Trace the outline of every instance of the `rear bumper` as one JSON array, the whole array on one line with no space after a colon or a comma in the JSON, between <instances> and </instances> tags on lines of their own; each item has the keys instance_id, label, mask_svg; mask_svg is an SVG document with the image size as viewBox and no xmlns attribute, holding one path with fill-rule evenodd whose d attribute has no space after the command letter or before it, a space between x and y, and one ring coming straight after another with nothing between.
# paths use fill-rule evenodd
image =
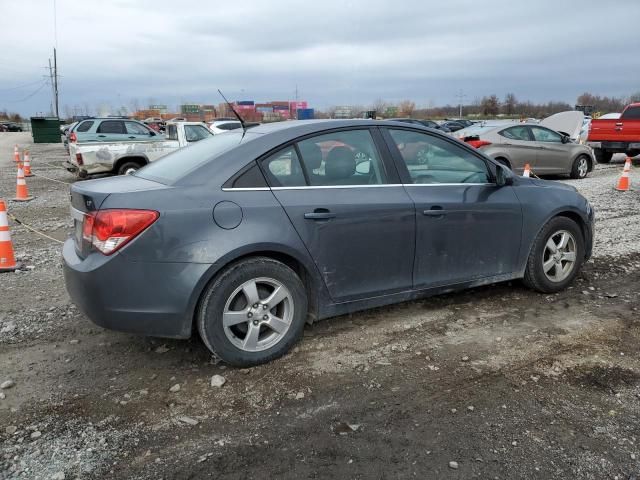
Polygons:
<instances>
[{"instance_id":1,"label":"rear bumper","mask_svg":"<svg viewBox=\"0 0 640 480\"><path fill-rule=\"evenodd\" d=\"M66 288L72 300L93 323L108 329L152 336L179 338L187 338L191 336L192 322L195 302L194 293L198 282L210 266L206 264L133 262L128 259L124 251L110 256L93 253L83 259L77 255L73 239L68 239L63 246L63 265Z\"/></svg>"}]
</instances>

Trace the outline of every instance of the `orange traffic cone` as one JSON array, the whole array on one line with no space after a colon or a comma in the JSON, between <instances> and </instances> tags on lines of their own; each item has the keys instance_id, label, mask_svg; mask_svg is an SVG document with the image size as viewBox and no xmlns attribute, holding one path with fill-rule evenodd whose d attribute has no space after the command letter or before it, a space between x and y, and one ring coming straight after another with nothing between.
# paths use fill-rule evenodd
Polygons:
<instances>
[{"instance_id":1,"label":"orange traffic cone","mask_svg":"<svg viewBox=\"0 0 640 480\"><path fill-rule=\"evenodd\" d=\"M16 270L19 266L15 259L12 243L9 230L8 219L6 205L3 199L0 199L0 272L10 272Z\"/></svg>"},{"instance_id":2,"label":"orange traffic cone","mask_svg":"<svg viewBox=\"0 0 640 480\"><path fill-rule=\"evenodd\" d=\"M17 163L21 162L20 161L20 156L19 151L17 143L14 147L14 161Z\"/></svg>"},{"instance_id":3,"label":"orange traffic cone","mask_svg":"<svg viewBox=\"0 0 640 480\"><path fill-rule=\"evenodd\" d=\"M30 158L29 151L25 149L23 154L24 162L24 173L25 177L29 177L34 176L31 171L30 164Z\"/></svg>"},{"instance_id":4,"label":"orange traffic cone","mask_svg":"<svg viewBox=\"0 0 640 480\"><path fill-rule=\"evenodd\" d=\"M530 170L530 165L527 163L526 163L524 168L523 177L530 177L531 169Z\"/></svg>"},{"instance_id":5,"label":"orange traffic cone","mask_svg":"<svg viewBox=\"0 0 640 480\"><path fill-rule=\"evenodd\" d=\"M16 201L28 201L33 199L35 197L29 196L27 187L24 175L23 167L21 163L18 164L17 178L16 197L11 200Z\"/></svg>"},{"instance_id":6,"label":"orange traffic cone","mask_svg":"<svg viewBox=\"0 0 640 480\"><path fill-rule=\"evenodd\" d=\"M627 157L624 165L623 172L616 185L615 189L619 191L628 191L631 189L630 180L629 176L631 168L631 158Z\"/></svg>"}]
</instances>

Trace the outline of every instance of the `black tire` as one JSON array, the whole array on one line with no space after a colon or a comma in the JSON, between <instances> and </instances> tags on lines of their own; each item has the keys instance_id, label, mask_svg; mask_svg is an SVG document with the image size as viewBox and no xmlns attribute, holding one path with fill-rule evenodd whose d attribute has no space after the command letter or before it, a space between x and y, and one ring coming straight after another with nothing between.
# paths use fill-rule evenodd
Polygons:
<instances>
[{"instance_id":1,"label":"black tire","mask_svg":"<svg viewBox=\"0 0 640 480\"><path fill-rule=\"evenodd\" d=\"M197 314L197 325L200 336L209 350L230 365L238 367L250 367L271 361L286 354L302 336L307 314L307 295L303 284L298 275L290 268L281 262L265 257L255 257L235 263L227 268L212 281L205 290ZM289 291L293 298L293 317L288 330L276 344L265 350L249 352L234 345L225 334L222 318L226 302L236 289L245 282L260 277L272 278L282 283Z\"/></svg>"},{"instance_id":2,"label":"black tire","mask_svg":"<svg viewBox=\"0 0 640 480\"><path fill-rule=\"evenodd\" d=\"M601 148L597 148L595 149L594 150L594 154L597 162L600 163L610 163L613 156L613 152L608 151L600 149Z\"/></svg>"},{"instance_id":3,"label":"black tire","mask_svg":"<svg viewBox=\"0 0 640 480\"><path fill-rule=\"evenodd\" d=\"M127 174L127 171L133 170L137 170L143 166L139 162L133 161L128 161L119 166L118 171L118 175L123 175Z\"/></svg>"},{"instance_id":4,"label":"black tire","mask_svg":"<svg viewBox=\"0 0 640 480\"><path fill-rule=\"evenodd\" d=\"M574 160L569 176L573 179L582 179L586 177L591 169L591 161L587 155L580 155ZM583 174L579 171L579 166L582 161L586 161L586 165L587 167Z\"/></svg>"},{"instance_id":5,"label":"black tire","mask_svg":"<svg viewBox=\"0 0 640 480\"><path fill-rule=\"evenodd\" d=\"M572 282L579 271L584 259L585 251L583 234L579 226L572 219L561 216L553 218L545 224L535 239L528 258L524 277L523 279L526 286L539 292L544 293L554 293L563 290ZM543 270L543 258L545 246L550 237L560 230L565 230L571 232L576 242L576 259L573 265L573 269L569 275L563 280L559 282L554 282L548 279Z\"/></svg>"}]
</instances>

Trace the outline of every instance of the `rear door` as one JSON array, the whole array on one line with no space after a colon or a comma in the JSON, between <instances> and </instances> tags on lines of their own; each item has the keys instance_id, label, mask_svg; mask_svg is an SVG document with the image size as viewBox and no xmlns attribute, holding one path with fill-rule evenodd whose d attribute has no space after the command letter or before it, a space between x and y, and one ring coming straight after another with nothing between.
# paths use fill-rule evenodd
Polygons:
<instances>
[{"instance_id":1,"label":"rear door","mask_svg":"<svg viewBox=\"0 0 640 480\"><path fill-rule=\"evenodd\" d=\"M413 203L398 180L397 173L385 153L385 148L376 129L344 129L302 139L261 160L261 166L277 199L282 205L313 259L333 300L340 302L376 296L411 289L414 254L415 221Z\"/></svg>"},{"instance_id":2,"label":"rear door","mask_svg":"<svg viewBox=\"0 0 640 480\"><path fill-rule=\"evenodd\" d=\"M108 142L116 142L129 140L125 127L125 122L122 120L103 120L97 127L95 137L95 141Z\"/></svg>"},{"instance_id":3,"label":"rear door","mask_svg":"<svg viewBox=\"0 0 640 480\"><path fill-rule=\"evenodd\" d=\"M401 178L415 205L416 213L416 253L414 269L414 285L416 289L460 283L477 279L511 274L516 270L521 235L522 217L520 204L511 186L498 187L492 180L493 176L487 162L480 156L452 140L422 132L388 127L384 133L400 171Z\"/></svg>"},{"instance_id":4,"label":"rear door","mask_svg":"<svg viewBox=\"0 0 640 480\"><path fill-rule=\"evenodd\" d=\"M510 157L511 167L514 172L521 174L524 170L525 165L529 164L532 169L536 168L537 155L539 147L534 143L529 128L525 125L516 125L497 132L502 139L500 146L504 148Z\"/></svg>"},{"instance_id":5,"label":"rear door","mask_svg":"<svg viewBox=\"0 0 640 480\"><path fill-rule=\"evenodd\" d=\"M541 126L531 126L530 128L536 144L538 146L537 159L533 173L538 174L553 174L568 173L571 167L570 162L569 144L562 143L562 136L556 132Z\"/></svg>"}]
</instances>

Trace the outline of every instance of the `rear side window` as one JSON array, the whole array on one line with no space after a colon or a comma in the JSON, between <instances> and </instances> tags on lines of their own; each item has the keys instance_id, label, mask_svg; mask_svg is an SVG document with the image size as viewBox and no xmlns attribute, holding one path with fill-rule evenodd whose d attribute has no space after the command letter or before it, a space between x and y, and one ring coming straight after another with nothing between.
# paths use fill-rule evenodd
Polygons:
<instances>
[{"instance_id":1,"label":"rear side window","mask_svg":"<svg viewBox=\"0 0 640 480\"><path fill-rule=\"evenodd\" d=\"M97 133L121 134L125 134L124 122L120 121L104 121L98 126Z\"/></svg>"},{"instance_id":2,"label":"rear side window","mask_svg":"<svg viewBox=\"0 0 640 480\"><path fill-rule=\"evenodd\" d=\"M298 156L294 147L290 146L262 160L262 165L271 186L276 187L285 187L306 186L305 177Z\"/></svg>"},{"instance_id":3,"label":"rear side window","mask_svg":"<svg viewBox=\"0 0 640 480\"><path fill-rule=\"evenodd\" d=\"M368 130L351 130L334 132L310 138L299 142L298 146L310 186L320 186L378 185L387 183L386 174L380 157L371 134Z\"/></svg>"},{"instance_id":4,"label":"rear side window","mask_svg":"<svg viewBox=\"0 0 640 480\"><path fill-rule=\"evenodd\" d=\"M636 107L633 107L627 108L621 116L621 119L640 119L640 106Z\"/></svg>"},{"instance_id":5,"label":"rear side window","mask_svg":"<svg viewBox=\"0 0 640 480\"><path fill-rule=\"evenodd\" d=\"M75 130L78 132L86 132L90 130L94 123L93 121L84 121L77 126Z\"/></svg>"},{"instance_id":6,"label":"rear side window","mask_svg":"<svg viewBox=\"0 0 640 480\"><path fill-rule=\"evenodd\" d=\"M529 134L528 127L522 126L513 127L500 131L499 134L504 137L515 140L527 141L531 141Z\"/></svg>"},{"instance_id":7,"label":"rear side window","mask_svg":"<svg viewBox=\"0 0 640 480\"><path fill-rule=\"evenodd\" d=\"M168 140L172 140L177 141L178 139L177 125L173 124L169 124L166 128L166 137Z\"/></svg>"}]
</instances>

